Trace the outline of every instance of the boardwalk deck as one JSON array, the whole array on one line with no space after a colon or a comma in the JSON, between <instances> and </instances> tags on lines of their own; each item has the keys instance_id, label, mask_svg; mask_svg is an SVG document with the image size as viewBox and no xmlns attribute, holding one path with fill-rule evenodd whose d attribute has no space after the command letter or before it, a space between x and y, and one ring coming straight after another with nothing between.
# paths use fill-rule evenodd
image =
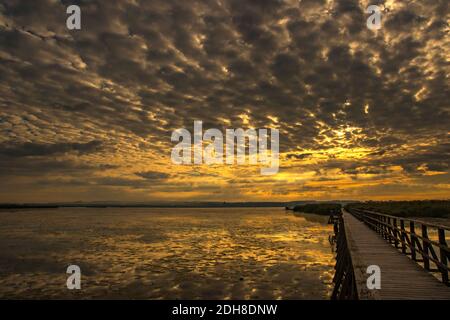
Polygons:
<instances>
[{"instance_id":1,"label":"boardwalk deck","mask_svg":"<svg viewBox=\"0 0 450 320\"><path fill-rule=\"evenodd\" d=\"M345 230L347 238L348 248L350 252L357 286L358 295L360 299L381 299L385 300L400 299L406 299L410 300L419 299L437 299L450 300L450 288L443 284L429 273L422 269L419 265L390 245L380 236L348 212L344 211L343 214ZM368 265L378 265L381 270L381 290L367 290L366 280L369 275L366 272Z\"/></svg>"}]
</instances>

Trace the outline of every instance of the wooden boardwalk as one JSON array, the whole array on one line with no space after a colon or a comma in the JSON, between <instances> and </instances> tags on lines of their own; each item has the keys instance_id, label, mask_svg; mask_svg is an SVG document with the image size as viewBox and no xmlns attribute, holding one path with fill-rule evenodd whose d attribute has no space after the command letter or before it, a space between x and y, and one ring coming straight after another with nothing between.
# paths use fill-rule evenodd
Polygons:
<instances>
[{"instance_id":1,"label":"wooden boardwalk","mask_svg":"<svg viewBox=\"0 0 450 320\"><path fill-rule=\"evenodd\" d=\"M388 243L388 242L362 222L346 211L343 211L343 217L348 249L350 253L353 267L357 291L359 299L369 299L396 300L403 299L412 300L417 299L450 300L450 287L448 287L422 268L415 262ZM380 267L381 271L381 289L377 290L368 290L366 282L369 275L366 272L369 265L376 265Z\"/></svg>"}]
</instances>

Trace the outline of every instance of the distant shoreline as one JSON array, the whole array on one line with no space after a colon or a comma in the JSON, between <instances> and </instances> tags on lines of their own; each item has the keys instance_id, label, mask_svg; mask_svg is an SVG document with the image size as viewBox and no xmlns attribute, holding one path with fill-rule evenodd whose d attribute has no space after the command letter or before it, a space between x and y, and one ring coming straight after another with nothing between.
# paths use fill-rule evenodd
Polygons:
<instances>
[{"instance_id":1,"label":"distant shoreline","mask_svg":"<svg viewBox=\"0 0 450 320\"><path fill-rule=\"evenodd\" d=\"M282 202L278 201L256 202L227 202L211 201L175 202L135 202L135 203L107 201L87 202L69 202L47 203L0 203L0 209L41 209L74 208L229 208L242 208L251 207L255 208L260 207L275 207L292 208L298 205L313 204L336 203L344 204L356 201L346 200L318 201L319 200L300 200L298 201L292 201Z\"/></svg>"},{"instance_id":2,"label":"distant shoreline","mask_svg":"<svg viewBox=\"0 0 450 320\"><path fill-rule=\"evenodd\" d=\"M77 203L63 204L0 204L0 210L21 209L47 209L70 208L244 208L249 207L253 208L264 207L278 207L283 208L288 205L292 205L292 203L280 202L255 202L241 203L236 202L234 203L194 203L172 204L92 204Z\"/></svg>"}]
</instances>

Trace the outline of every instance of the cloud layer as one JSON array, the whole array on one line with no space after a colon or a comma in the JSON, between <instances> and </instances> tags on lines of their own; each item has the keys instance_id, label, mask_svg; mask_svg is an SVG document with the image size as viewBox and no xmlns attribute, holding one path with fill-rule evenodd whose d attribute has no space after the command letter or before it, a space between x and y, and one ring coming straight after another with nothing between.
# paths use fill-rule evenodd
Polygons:
<instances>
[{"instance_id":1,"label":"cloud layer","mask_svg":"<svg viewBox=\"0 0 450 320\"><path fill-rule=\"evenodd\" d=\"M330 198L450 198L449 171L450 147L449 138L449 9L447 0L369 1L383 8L382 28L375 32L366 28L368 1L340 0L293 0L93 1L33 1L5 0L0 6L0 147L1 201L130 200L182 199L231 200ZM172 130L184 127L192 130L194 120L203 120L205 128L275 127L280 130L281 172L275 177L262 177L255 167L174 166L170 160ZM82 31L69 31L66 27L66 6L79 4L82 11Z\"/></svg>"}]
</instances>

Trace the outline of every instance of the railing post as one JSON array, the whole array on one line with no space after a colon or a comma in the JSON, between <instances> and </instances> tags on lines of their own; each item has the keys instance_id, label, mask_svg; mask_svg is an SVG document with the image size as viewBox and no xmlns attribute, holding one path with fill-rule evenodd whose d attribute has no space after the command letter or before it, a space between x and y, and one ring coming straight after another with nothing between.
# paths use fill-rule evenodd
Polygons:
<instances>
[{"instance_id":1,"label":"railing post","mask_svg":"<svg viewBox=\"0 0 450 320\"><path fill-rule=\"evenodd\" d=\"M397 219L395 218L393 218L393 223L394 227L393 231L394 235L395 247L398 248L399 246L399 242L398 238L400 237L398 237L399 231L398 233Z\"/></svg>"},{"instance_id":2,"label":"railing post","mask_svg":"<svg viewBox=\"0 0 450 320\"><path fill-rule=\"evenodd\" d=\"M424 265L425 270L430 270L430 261L428 256L429 254L429 243L426 241L430 239L428 237L427 226L422 224L422 234L423 240L422 238L423 250L423 254L422 254Z\"/></svg>"},{"instance_id":3,"label":"railing post","mask_svg":"<svg viewBox=\"0 0 450 320\"><path fill-rule=\"evenodd\" d=\"M445 230L439 227L438 232L439 242L440 246L442 246L447 247L447 244L445 238ZM449 277L448 270L442 266L441 270L442 276L442 280L444 284L449 285ZM440 261L446 268L447 264L447 252L441 247L440 250Z\"/></svg>"},{"instance_id":4,"label":"railing post","mask_svg":"<svg viewBox=\"0 0 450 320\"><path fill-rule=\"evenodd\" d=\"M417 260L416 255L416 241L415 230L414 221L410 221L411 245L411 256L412 260L416 261Z\"/></svg>"},{"instance_id":5,"label":"railing post","mask_svg":"<svg viewBox=\"0 0 450 320\"><path fill-rule=\"evenodd\" d=\"M386 229L386 240L390 241L388 242L390 243L392 242L391 235L391 218L388 217L384 217L384 221Z\"/></svg>"},{"instance_id":6,"label":"railing post","mask_svg":"<svg viewBox=\"0 0 450 320\"><path fill-rule=\"evenodd\" d=\"M392 243L391 230L391 218L389 217L387 217L387 234L389 243Z\"/></svg>"},{"instance_id":7,"label":"railing post","mask_svg":"<svg viewBox=\"0 0 450 320\"><path fill-rule=\"evenodd\" d=\"M383 216L379 216L378 218L379 224L379 229L378 231L381 236L384 237L383 228L384 224L383 226Z\"/></svg>"},{"instance_id":8,"label":"railing post","mask_svg":"<svg viewBox=\"0 0 450 320\"><path fill-rule=\"evenodd\" d=\"M402 219L400 219L401 232L402 248L402 253L405 254L406 254L406 238L405 236L406 234L404 220Z\"/></svg>"}]
</instances>

